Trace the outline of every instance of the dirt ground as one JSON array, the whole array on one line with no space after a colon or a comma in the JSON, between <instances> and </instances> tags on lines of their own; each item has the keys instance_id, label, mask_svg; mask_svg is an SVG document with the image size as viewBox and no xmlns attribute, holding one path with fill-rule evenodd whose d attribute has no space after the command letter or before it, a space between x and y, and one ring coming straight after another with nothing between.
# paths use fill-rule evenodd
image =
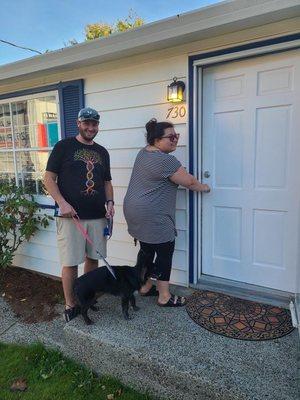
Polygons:
<instances>
[{"instance_id":1,"label":"dirt ground","mask_svg":"<svg viewBox=\"0 0 300 400\"><path fill-rule=\"evenodd\" d=\"M10 305L15 314L20 318L22 322L31 323L46 321L50 321L59 315L56 309L56 305L63 302L63 293L61 281L33 272L17 267L8 267L0 276L0 294Z\"/></svg>"}]
</instances>

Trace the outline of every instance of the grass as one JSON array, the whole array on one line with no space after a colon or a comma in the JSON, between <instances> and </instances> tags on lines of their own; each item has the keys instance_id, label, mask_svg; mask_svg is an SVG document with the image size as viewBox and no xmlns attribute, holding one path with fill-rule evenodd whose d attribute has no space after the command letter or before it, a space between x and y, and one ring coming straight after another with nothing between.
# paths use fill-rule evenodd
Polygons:
<instances>
[{"instance_id":1,"label":"grass","mask_svg":"<svg viewBox=\"0 0 300 400\"><path fill-rule=\"evenodd\" d=\"M60 352L46 349L40 344L36 344L28 346L13 345L0 343L0 400L7 400L103 400L111 399L118 400L151 400L155 399L147 395L140 394L131 389L124 386L114 379L106 377L98 377L93 372L82 366L64 357ZM23 392L12 392L10 389L12 383L19 379L25 379L27 384L27 390Z\"/></svg>"}]
</instances>

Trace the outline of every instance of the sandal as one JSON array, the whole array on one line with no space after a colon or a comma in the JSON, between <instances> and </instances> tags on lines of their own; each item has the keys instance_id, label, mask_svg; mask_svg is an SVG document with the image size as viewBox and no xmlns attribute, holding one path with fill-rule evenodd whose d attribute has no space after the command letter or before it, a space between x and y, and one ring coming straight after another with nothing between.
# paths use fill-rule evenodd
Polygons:
<instances>
[{"instance_id":1,"label":"sandal","mask_svg":"<svg viewBox=\"0 0 300 400\"><path fill-rule=\"evenodd\" d=\"M153 285L150 290L149 290L145 293L140 293L139 292L140 296L144 297L153 296L158 296L159 294L159 293L155 286Z\"/></svg>"},{"instance_id":2,"label":"sandal","mask_svg":"<svg viewBox=\"0 0 300 400\"><path fill-rule=\"evenodd\" d=\"M185 306L186 304L186 298L184 297L171 294L171 296L167 303L164 303L164 304L157 302L158 306L163 307L178 307Z\"/></svg>"}]
</instances>

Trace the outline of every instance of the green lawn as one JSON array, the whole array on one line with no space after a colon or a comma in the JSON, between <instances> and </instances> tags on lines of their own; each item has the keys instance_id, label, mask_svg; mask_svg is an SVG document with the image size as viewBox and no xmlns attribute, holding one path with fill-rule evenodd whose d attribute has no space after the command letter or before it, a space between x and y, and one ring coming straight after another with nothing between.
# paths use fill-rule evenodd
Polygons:
<instances>
[{"instance_id":1,"label":"green lawn","mask_svg":"<svg viewBox=\"0 0 300 400\"><path fill-rule=\"evenodd\" d=\"M153 397L140 394L131 389L125 387L116 380L105 377L100 378L84 367L62 356L62 354L56 351L45 349L41 344L36 344L29 346L9 345L0 343L0 400L65 400L100 400L104 399L125 400L153 400ZM12 383L19 379L25 379L27 386L27 390L23 392L13 392L10 390Z\"/></svg>"}]
</instances>

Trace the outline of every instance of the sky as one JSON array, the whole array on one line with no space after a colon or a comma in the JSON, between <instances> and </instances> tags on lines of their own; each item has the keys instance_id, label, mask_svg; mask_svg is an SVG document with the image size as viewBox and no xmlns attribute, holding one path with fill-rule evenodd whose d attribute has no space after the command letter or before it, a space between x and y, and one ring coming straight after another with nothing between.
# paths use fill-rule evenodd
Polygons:
<instances>
[{"instance_id":1,"label":"sky","mask_svg":"<svg viewBox=\"0 0 300 400\"><path fill-rule=\"evenodd\" d=\"M145 23L149 23L204 7L222 1L219 0L109 0L0 0L1 10L0 40L7 41L42 52L63 48L70 40L75 39L79 42L84 42L84 28L88 23L103 22L112 24L119 19L125 19L128 15L129 11L133 10L136 15L144 19ZM9 63L34 56L36 53L16 48L6 44L0 41L0 65Z\"/></svg>"}]
</instances>

